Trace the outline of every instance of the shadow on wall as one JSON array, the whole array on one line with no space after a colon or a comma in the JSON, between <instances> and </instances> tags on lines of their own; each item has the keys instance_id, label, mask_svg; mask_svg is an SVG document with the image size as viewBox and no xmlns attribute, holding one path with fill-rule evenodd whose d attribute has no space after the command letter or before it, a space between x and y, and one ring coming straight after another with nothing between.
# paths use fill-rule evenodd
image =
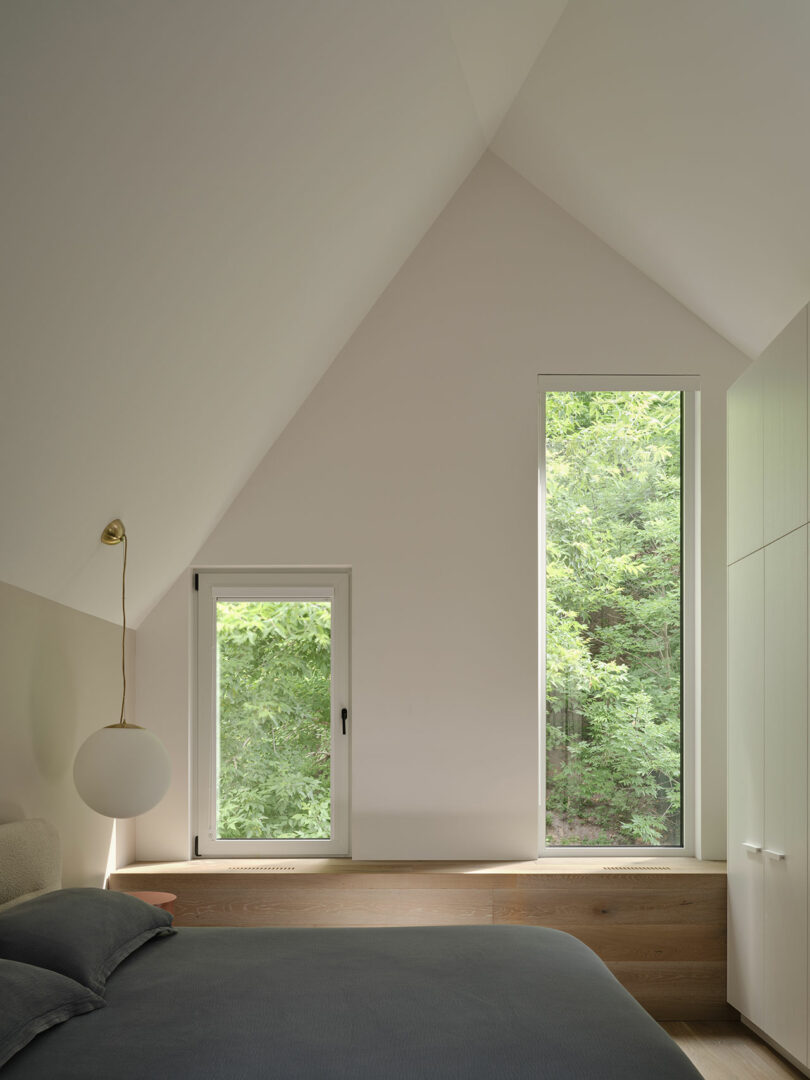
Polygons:
<instances>
[{"instance_id":1,"label":"shadow on wall","mask_svg":"<svg viewBox=\"0 0 810 1080\"><path fill-rule=\"evenodd\" d=\"M0 824L21 820L26 816L22 806L16 802L0 800Z\"/></svg>"},{"instance_id":2,"label":"shadow on wall","mask_svg":"<svg viewBox=\"0 0 810 1080\"><path fill-rule=\"evenodd\" d=\"M0 804L0 818L11 820L40 817L52 823L61 833L64 885L102 885L110 856L112 821L95 813L81 801L73 781L73 759L81 741L98 728L118 719L121 688L120 659L121 627L0 582ZM132 862L132 823L118 830L114 858Z\"/></svg>"},{"instance_id":3,"label":"shadow on wall","mask_svg":"<svg viewBox=\"0 0 810 1080\"><path fill-rule=\"evenodd\" d=\"M76 691L74 676L75 663L68 653L69 648L67 628L52 617L40 619L33 658L29 695L31 740L34 758L41 775L49 781L60 781L71 769L76 746L78 725Z\"/></svg>"}]
</instances>

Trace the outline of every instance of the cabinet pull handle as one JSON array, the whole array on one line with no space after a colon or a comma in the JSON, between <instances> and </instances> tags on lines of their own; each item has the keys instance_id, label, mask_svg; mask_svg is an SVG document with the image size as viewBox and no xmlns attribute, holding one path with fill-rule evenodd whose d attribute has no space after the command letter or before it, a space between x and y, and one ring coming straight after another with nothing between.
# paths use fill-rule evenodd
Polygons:
<instances>
[{"instance_id":1,"label":"cabinet pull handle","mask_svg":"<svg viewBox=\"0 0 810 1080\"><path fill-rule=\"evenodd\" d=\"M765 852L768 856L770 858L777 861L781 861L786 859L786 853L784 852L765 848Z\"/></svg>"},{"instance_id":2,"label":"cabinet pull handle","mask_svg":"<svg viewBox=\"0 0 810 1080\"><path fill-rule=\"evenodd\" d=\"M751 843L746 842L742 842L742 847L748 851L757 854L762 852L762 847L758 845Z\"/></svg>"}]
</instances>

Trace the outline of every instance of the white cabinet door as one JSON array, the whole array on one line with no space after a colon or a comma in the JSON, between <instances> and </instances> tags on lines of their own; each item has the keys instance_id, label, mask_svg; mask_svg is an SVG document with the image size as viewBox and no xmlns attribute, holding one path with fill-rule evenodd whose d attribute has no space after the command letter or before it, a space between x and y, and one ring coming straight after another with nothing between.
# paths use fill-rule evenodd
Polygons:
<instances>
[{"instance_id":1,"label":"white cabinet door","mask_svg":"<svg viewBox=\"0 0 810 1080\"><path fill-rule=\"evenodd\" d=\"M758 1026L764 1026L762 985L763 981L762 931L764 806L763 780L764 730L764 553L761 549L728 568L728 734L729 756L728 791L728 1001Z\"/></svg>"},{"instance_id":2,"label":"white cabinet door","mask_svg":"<svg viewBox=\"0 0 810 1080\"><path fill-rule=\"evenodd\" d=\"M807 395L808 391L807 312L805 307L766 350L758 362L763 371L764 517L764 540L766 544L807 522L808 492Z\"/></svg>"},{"instance_id":3,"label":"white cabinet door","mask_svg":"<svg viewBox=\"0 0 810 1080\"><path fill-rule=\"evenodd\" d=\"M765 548L764 835L763 946L763 1028L771 1038L800 1060L806 1060L808 1032L807 879L808 808L807 803L808 748L807 743L808 649L807 619L808 549L806 525Z\"/></svg>"},{"instance_id":4,"label":"white cabinet door","mask_svg":"<svg viewBox=\"0 0 810 1080\"><path fill-rule=\"evenodd\" d=\"M728 563L732 563L763 546L763 399L762 364L757 362L747 369L729 390L727 400Z\"/></svg>"}]
</instances>

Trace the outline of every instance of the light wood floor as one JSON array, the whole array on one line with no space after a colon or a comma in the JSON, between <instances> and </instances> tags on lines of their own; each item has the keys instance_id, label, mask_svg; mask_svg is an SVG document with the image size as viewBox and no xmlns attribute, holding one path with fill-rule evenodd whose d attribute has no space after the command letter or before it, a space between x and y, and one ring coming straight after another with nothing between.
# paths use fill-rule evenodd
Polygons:
<instances>
[{"instance_id":1,"label":"light wood floor","mask_svg":"<svg viewBox=\"0 0 810 1080\"><path fill-rule=\"evenodd\" d=\"M801 1078L802 1074L773 1051L744 1025L738 1022L710 1021L706 1022L665 1022L661 1025L679 1045L706 1080L783 1080L787 1078Z\"/></svg>"}]
</instances>

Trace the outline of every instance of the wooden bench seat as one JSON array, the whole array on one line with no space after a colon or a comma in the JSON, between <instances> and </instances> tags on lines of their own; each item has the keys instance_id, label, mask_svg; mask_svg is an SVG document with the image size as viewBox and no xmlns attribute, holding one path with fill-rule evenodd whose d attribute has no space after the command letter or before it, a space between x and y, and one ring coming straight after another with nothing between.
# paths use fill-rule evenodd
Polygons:
<instances>
[{"instance_id":1,"label":"wooden bench seat","mask_svg":"<svg viewBox=\"0 0 810 1080\"><path fill-rule=\"evenodd\" d=\"M175 893L177 926L378 926L517 923L548 926L567 931L591 946L630 992L658 1020L727 1019L736 1015L726 1003L726 863L690 859L616 858L545 858L531 862L363 862L347 859L227 860L199 859L183 862L133 864L111 873L109 886L118 890L157 890Z\"/></svg>"}]
</instances>

